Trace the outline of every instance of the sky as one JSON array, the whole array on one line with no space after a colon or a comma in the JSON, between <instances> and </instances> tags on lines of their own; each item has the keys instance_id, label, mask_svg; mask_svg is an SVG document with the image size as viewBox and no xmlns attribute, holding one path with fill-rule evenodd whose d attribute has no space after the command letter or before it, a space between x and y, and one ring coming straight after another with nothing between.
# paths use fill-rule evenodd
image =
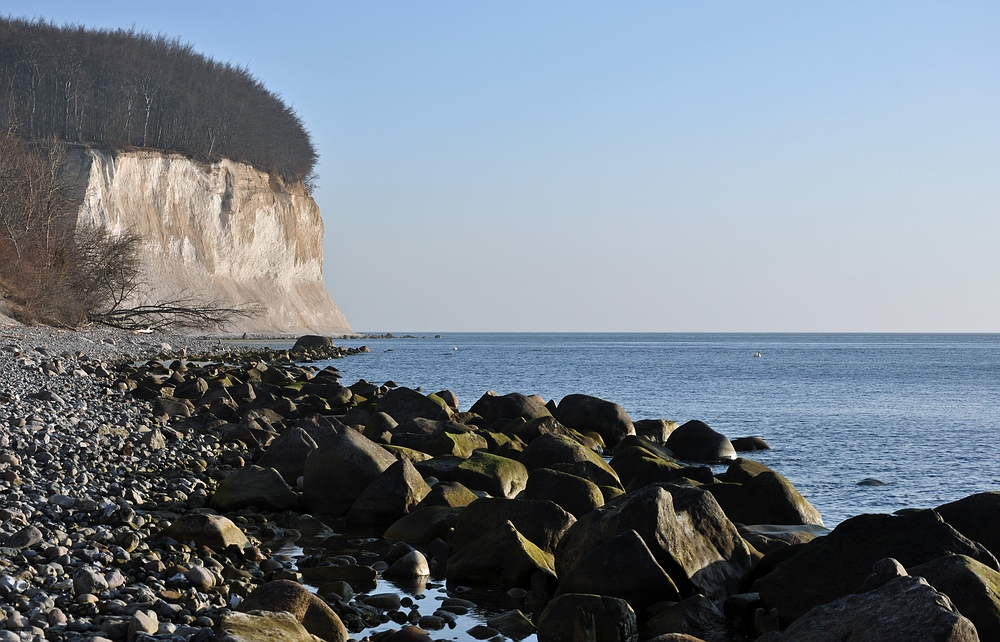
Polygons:
<instances>
[{"instance_id":1,"label":"sky","mask_svg":"<svg viewBox=\"0 0 1000 642\"><path fill-rule=\"evenodd\" d=\"M355 331L1000 332L1000 37L1000 2L540 2L515 0L472 2L190 2L0 0L0 13L103 28L130 28L175 36L215 59L243 65L298 111L320 152L318 201L326 226L324 275L330 291Z\"/></svg>"}]
</instances>

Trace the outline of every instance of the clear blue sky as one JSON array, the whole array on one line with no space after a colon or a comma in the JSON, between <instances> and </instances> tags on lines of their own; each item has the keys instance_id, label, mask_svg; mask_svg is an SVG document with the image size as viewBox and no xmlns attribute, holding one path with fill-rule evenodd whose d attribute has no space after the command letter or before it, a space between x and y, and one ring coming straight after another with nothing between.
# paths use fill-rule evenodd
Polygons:
<instances>
[{"instance_id":1,"label":"clear blue sky","mask_svg":"<svg viewBox=\"0 0 1000 642\"><path fill-rule=\"evenodd\" d=\"M318 200L326 223L326 280L356 331L1000 331L1000 2L613 2L173 2L3 0L0 12L98 27L128 27L180 37L215 59L242 64L294 106L312 133L321 157Z\"/></svg>"}]
</instances>

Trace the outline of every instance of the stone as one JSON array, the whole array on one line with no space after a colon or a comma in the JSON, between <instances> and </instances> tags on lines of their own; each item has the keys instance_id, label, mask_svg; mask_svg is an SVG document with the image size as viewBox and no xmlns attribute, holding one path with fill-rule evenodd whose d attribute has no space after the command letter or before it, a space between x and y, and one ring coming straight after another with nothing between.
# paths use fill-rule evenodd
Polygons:
<instances>
[{"instance_id":1,"label":"stone","mask_svg":"<svg viewBox=\"0 0 1000 642\"><path fill-rule=\"evenodd\" d=\"M390 634L385 637L380 638L379 642L431 642L432 639L428 633L420 627L414 626L403 626L400 630Z\"/></svg>"},{"instance_id":2,"label":"stone","mask_svg":"<svg viewBox=\"0 0 1000 642\"><path fill-rule=\"evenodd\" d=\"M753 561L744 540L710 494L699 489L668 484L654 484L632 492L578 519L561 539L556 552L557 573L559 577L567 576L587 554L612 538L632 530L639 535L661 567L666 570L683 595L699 592L712 599L720 599L737 591L740 581L749 570Z\"/></svg>"},{"instance_id":3,"label":"stone","mask_svg":"<svg viewBox=\"0 0 1000 642\"><path fill-rule=\"evenodd\" d=\"M975 494L940 506L934 509L949 524L967 538L983 545L996 557L1000 560L1000 531L996 528L1000 520L1000 492L995 491Z\"/></svg>"},{"instance_id":4,"label":"stone","mask_svg":"<svg viewBox=\"0 0 1000 642\"><path fill-rule=\"evenodd\" d=\"M451 540L456 553L489 532L500 527L509 520L519 532L541 549L551 554L556 550L557 544L576 520L572 515L551 501L495 498L480 498L465 508L458 519Z\"/></svg>"},{"instance_id":5,"label":"stone","mask_svg":"<svg viewBox=\"0 0 1000 642\"><path fill-rule=\"evenodd\" d=\"M545 434L566 436L587 448L597 453L602 453L604 444L602 440L583 435L577 431L565 426L553 417L549 416L541 416L527 421L514 429L514 435L526 444Z\"/></svg>"},{"instance_id":6,"label":"stone","mask_svg":"<svg viewBox=\"0 0 1000 642\"><path fill-rule=\"evenodd\" d=\"M744 437L732 439L731 442L736 452L751 452L771 449L768 443L762 438L754 436L747 436L749 437Z\"/></svg>"},{"instance_id":7,"label":"stone","mask_svg":"<svg viewBox=\"0 0 1000 642\"><path fill-rule=\"evenodd\" d=\"M647 607L656 602L667 600L676 601L682 599L679 590L669 575L657 561L642 538L633 530L628 530L602 543L583 556L570 571L561 576L556 596L567 593L592 593L624 599L637 613L643 613Z\"/></svg>"},{"instance_id":8,"label":"stone","mask_svg":"<svg viewBox=\"0 0 1000 642\"><path fill-rule=\"evenodd\" d=\"M272 441L261 458L256 464L263 468L274 468L289 485L293 485L298 478L303 475L306 460L309 454L317 448L317 444L305 429L297 426L288 428Z\"/></svg>"},{"instance_id":9,"label":"stone","mask_svg":"<svg viewBox=\"0 0 1000 642\"><path fill-rule=\"evenodd\" d=\"M154 400L152 412L155 416L166 415L169 417L191 417L191 408L186 404L181 401L164 397L160 397Z\"/></svg>"},{"instance_id":10,"label":"stone","mask_svg":"<svg viewBox=\"0 0 1000 642\"><path fill-rule=\"evenodd\" d=\"M849 594L807 611L782 633L768 634L767 640L777 642L839 642L853 640L877 640L882 642L974 642L980 639L972 622L960 613L947 597L930 586L921 578L905 576L892 579L880 588L861 594Z\"/></svg>"},{"instance_id":11,"label":"stone","mask_svg":"<svg viewBox=\"0 0 1000 642\"><path fill-rule=\"evenodd\" d=\"M345 642L349 636L347 631L339 616L321 599L297 582L286 580L278 580L261 584L238 606L241 612L264 611L284 611L290 613L310 633L329 642Z\"/></svg>"},{"instance_id":12,"label":"stone","mask_svg":"<svg viewBox=\"0 0 1000 642\"><path fill-rule=\"evenodd\" d=\"M430 568L426 558L420 551L412 550L394 563L382 573L383 577L390 579L395 579L410 580L428 576L430 575Z\"/></svg>"},{"instance_id":13,"label":"stone","mask_svg":"<svg viewBox=\"0 0 1000 642\"><path fill-rule=\"evenodd\" d=\"M480 498L462 484L458 482L447 482L443 481L433 485L427 495L422 499L418 505L419 508L431 506L465 507Z\"/></svg>"},{"instance_id":14,"label":"stone","mask_svg":"<svg viewBox=\"0 0 1000 642\"><path fill-rule=\"evenodd\" d=\"M391 431L391 444L417 450L435 456L444 456L449 455L467 458L477 450L485 450L489 447L487 440L474 432L472 428L449 420L433 420L417 417L401 423Z\"/></svg>"},{"instance_id":15,"label":"stone","mask_svg":"<svg viewBox=\"0 0 1000 642\"><path fill-rule=\"evenodd\" d=\"M646 636L651 637L673 633L682 633L707 642L730 642L731 638L727 630L728 623L724 614L712 601L701 595L695 595L673 605L661 609L646 622L644 627Z\"/></svg>"},{"instance_id":16,"label":"stone","mask_svg":"<svg viewBox=\"0 0 1000 642\"><path fill-rule=\"evenodd\" d=\"M591 396L579 394L572 394L565 397L559 402L555 414L556 418L563 424L582 433L594 432L599 433L607 447L612 448L628 435L635 435L635 430L631 420L622 408L618 404Z\"/></svg>"},{"instance_id":17,"label":"stone","mask_svg":"<svg viewBox=\"0 0 1000 642\"><path fill-rule=\"evenodd\" d=\"M76 595L97 594L109 588L109 584L103 574L92 568L86 566L77 570L73 575L73 588Z\"/></svg>"},{"instance_id":18,"label":"stone","mask_svg":"<svg viewBox=\"0 0 1000 642\"><path fill-rule=\"evenodd\" d=\"M565 436L544 434L533 440L517 459L530 471L546 467L573 473L586 478L600 486L615 486L622 488L617 473L601 456L577 442ZM569 464L570 468L566 470L558 468L557 464ZM579 472L573 472L576 464L581 464Z\"/></svg>"},{"instance_id":19,"label":"stone","mask_svg":"<svg viewBox=\"0 0 1000 642\"><path fill-rule=\"evenodd\" d=\"M500 396L489 390L470 408L470 412L480 415L485 421L487 425L491 425L501 420L520 419L529 420L541 417L551 416L549 410L535 397L531 397L518 393L512 393Z\"/></svg>"},{"instance_id":20,"label":"stone","mask_svg":"<svg viewBox=\"0 0 1000 642\"><path fill-rule=\"evenodd\" d=\"M301 502L300 496L291 489L278 471L272 468L265 468L255 465L241 467L234 471L221 481L210 501L210 507L223 512L229 512L252 506L262 510L277 512L297 508Z\"/></svg>"},{"instance_id":21,"label":"stone","mask_svg":"<svg viewBox=\"0 0 1000 642\"><path fill-rule=\"evenodd\" d=\"M339 515L347 512L365 489L397 460L383 448L352 429L342 429L325 440L308 456L303 473L303 492L305 504L310 512L321 514Z\"/></svg>"},{"instance_id":22,"label":"stone","mask_svg":"<svg viewBox=\"0 0 1000 642\"><path fill-rule=\"evenodd\" d=\"M418 503L430 492L430 488L417 471L412 462L405 458L392 464L362 492L346 515L348 523L386 527L413 510Z\"/></svg>"},{"instance_id":23,"label":"stone","mask_svg":"<svg viewBox=\"0 0 1000 642\"><path fill-rule=\"evenodd\" d=\"M248 613L229 611L222 614L215 627L215 637L220 642L315 642L316 640L291 613L259 611Z\"/></svg>"},{"instance_id":24,"label":"stone","mask_svg":"<svg viewBox=\"0 0 1000 642\"><path fill-rule=\"evenodd\" d=\"M20 529L8 537L4 543L4 547L19 549L26 549L34 546L42 541L43 536L40 530L31 524Z\"/></svg>"},{"instance_id":25,"label":"stone","mask_svg":"<svg viewBox=\"0 0 1000 642\"><path fill-rule=\"evenodd\" d=\"M530 473L524 490L518 497L527 500L548 500L557 504L576 518L580 517L605 504L604 499L599 487L591 481L578 476L545 468L538 468Z\"/></svg>"},{"instance_id":26,"label":"stone","mask_svg":"<svg viewBox=\"0 0 1000 642\"><path fill-rule=\"evenodd\" d=\"M706 485L704 489L712 493L731 521L749 525L763 524L782 525L812 525L823 526L822 516L795 488L787 478L773 471L765 471L740 484L723 483Z\"/></svg>"},{"instance_id":27,"label":"stone","mask_svg":"<svg viewBox=\"0 0 1000 642\"><path fill-rule=\"evenodd\" d=\"M498 527L491 530L478 539L453 553L446 564L446 577L448 581L460 584L485 585L502 584L504 588L516 587L531 588L533 575L540 572L555 579L553 556L539 548L519 532L509 520Z\"/></svg>"},{"instance_id":28,"label":"stone","mask_svg":"<svg viewBox=\"0 0 1000 642\"><path fill-rule=\"evenodd\" d=\"M537 632L538 642L568 642L591 639L595 642L636 642L638 635L635 613L626 601L617 598L588 594L564 594L552 600L546 607L537 620ZM578 637L574 630L579 628L578 619L582 619L592 633L592 637Z\"/></svg>"},{"instance_id":29,"label":"stone","mask_svg":"<svg viewBox=\"0 0 1000 642\"><path fill-rule=\"evenodd\" d=\"M515 640L520 640L536 633L536 628L532 622L527 618L523 612L515 609L492 617L487 621L487 625L504 635Z\"/></svg>"},{"instance_id":30,"label":"stone","mask_svg":"<svg viewBox=\"0 0 1000 642\"><path fill-rule=\"evenodd\" d=\"M397 387L385 393L379 403L376 411L385 413L398 423L402 423L410 419L423 418L435 420L442 419L448 419L449 413L446 408L418 392L405 387Z\"/></svg>"},{"instance_id":31,"label":"stone","mask_svg":"<svg viewBox=\"0 0 1000 642\"><path fill-rule=\"evenodd\" d=\"M736 451L728 438L710 428L708 424L698 420L691 420L680 426L672 432L665 444L675 455L678 459L685 460L711 463L726 460L736 459Z\"/></svg>"},{"instance_id":32,"label":"stone","mask_svg":"<svg viewBox=\"0 0 1000 642\"><path fill-rule=\"evenodd\" d=\"M134 612L129 621L128 630L128 638L135 639L138 634L146 634L151 635L156 634L159 628L159 621L156 613L150 609L139 609Z\"/></svg>"},{"instance_id":33,"label":"stone","mask_svg":"<svg viewBox=\"0 0 1000 642\"><path fill-rule=\"evenodd\" d=\"M813 525L777 525L764 524L760 525L741 525L738 530L741 536L755 549L761 553L765 554L771 551L782 547L807 543L820 536L828 534L831 530L824 527Z\"/></svg>"},{"instance_id":34,"label":"stone","mask_svg":"<svg viewBox=\"0 0 1000 642\"><path fill-rule=\"evenodd\" d=\"M241 549L250 545L245 534L229 519L220 515L198 514L189 514L178 518L158 534L157 539L170 538L182 543L193 542L198 545L204 545L221 550L233 545Z\"/></svg>"},{"instance_id":35,"label":"stone","mask_svg":"<svg viewBox=\"0 0 1000 642\"><path fill-rule=\"evenodd\" d=\"M216 583L216 578L209 570L202 566L192 566L185 575L186 579L195 587L201 590L209 590L215 587Z\"/></svg>"},{"instance_id":36,"label":"stone","mask_svg":"<svg viewBox=\"0 0 1000 642\"><path fill-rule=\"evenodd\" d=\"M629 490L635 490L652 483L673 481L684 476L684 466L671 458L667 458L648 449L636 446L622 449L617 449L610 463L611 467L615 470L623 486Z\"/></svg>"},{"instance_id":37,"label":"stone","mask_svg":"<svg viewBox=\"0 0 1000 642\"><path fill-rule=\"evenodd\" d=\"M994 570L1000 570L997 559L981 545L966 538L942 520L936 512L928 510L901 515L860 515L844 521L826 536L817 538L804 545L797 554L776 566L773 571L756 581L761 598L769 610L776 607L783 620L790 621L801 617L812 608L849 594L861 588L875 563L883 558L893 558L909 569L944 555L967 555Z\"/></svg>"},{"instance_id":38,"label":"stone","mask_svg":"<svg viewBox=\"0 0 1000 642\"><path fill-rule=\"evenodd\" d=\"M428 506L415 511L401 518L388 527L382 537L394 541L402 541L412 545L426 545L436 539L447 539L454 528L459 518L461 509L444 506Z\"/></svg>"},{"instance_id":39,"label":"stone","mask_svg":"<svg viewBox=\"0 0 1000 642\"><path fill-rule=\"evenodd\" d=\"M967 556L961 555L949 555L940 557L909 569L909 575L923 577L936 590L948 596L961 614L971 620L975 626L980 638L985 641L1000 640L1000 573Z\"/></svg>"},{"instance_id":40,"label":"stone","mask_svg":"<svg viewBox=\"0 0 1000 642\"><path fill-rule=\"evenodd\" d=\"M644 438L655 444L664 445L668 437L678 426L678 422L667 420L640 420L633 422L636 435Z\"/></svg>"},{"instance_id":41,"label":"stone","mask_svg":"<svg viewBox=\"0 0 1000 642\"><path fill-rule=\"evenodd\" d=\"M514 460L480 451L476 451L467 459L458 465L453 471L451 480L459 482L471 489L484 491L495 497L514 497L525 487L528 476L528 470L521 462Z\"/></svg>"},{"instance_id":42,"label":"stone","mask_svg":"<svg viewBox=\"0 0 1000 642\"><path fill-rule=\"evenodd\" d=\"M326 336L312 335L303 335L298 338L292 348L290 352L297 352L309 349L333 347L334 345L332 338Z\"/></svg>"}]
</instances>

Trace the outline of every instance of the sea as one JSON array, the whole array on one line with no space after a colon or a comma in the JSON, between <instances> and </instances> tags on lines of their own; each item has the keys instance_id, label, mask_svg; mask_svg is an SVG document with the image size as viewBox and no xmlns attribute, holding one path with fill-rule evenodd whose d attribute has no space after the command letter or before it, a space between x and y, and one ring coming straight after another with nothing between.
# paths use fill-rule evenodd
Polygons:
<instances>
[{"instance_id":1,"label":"sea","mask_svg":"<svg viewBox=\"0 0 1000 642\"><path fill-rule=\"evenodd\" d=\"M766 440L772 449L744 454L783 474L820 512L829 528L859 513L891 513L904 508L929 508L982 491L1000 490L996 450L1000 424L1000 335L954 334L689 334L593 333L413 333L407 338L342 340L338 345L370 347L370 353L317 363L338 368L346 385L361 379L380 384L387 381L428 392L452 390L465 411L486 392L535 394L557 401L572 393L593 395L620 404L632 419L702 420L728 437L757 436Z\"/></svg>"}]
</instances>

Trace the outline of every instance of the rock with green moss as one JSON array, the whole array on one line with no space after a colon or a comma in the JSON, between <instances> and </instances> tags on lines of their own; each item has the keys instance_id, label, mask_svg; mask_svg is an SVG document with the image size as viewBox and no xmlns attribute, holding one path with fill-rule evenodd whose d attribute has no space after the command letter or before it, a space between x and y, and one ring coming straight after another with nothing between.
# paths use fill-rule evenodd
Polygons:
<instances>
[{"instance_id":1,"label":"rock with green moss","mask_svg":"<svg viewBox=\"0 0 1000 642\"><path fill-rule=\"evenodd\" d=\"M278 580L262 584L252 592L240 606L242 612L259 611L283 611L292 614L310 633L327 642L345 642L348 638L348 632L337 614L324 601L296 582L285 580Z\"/></svg>"},{"instance_id":2,"label":"rock with green moss","mask_svg":"<svg viewBox=\"0 0 1000 642\"><path fill-rule=\"evenodd\" d=\"M377 407L377 411L386 413L397 422L401 423L414 418L423 418L435 420L447 419L451 413L440 398L435 401L416 391L405 387L399 387L388 391L384 394Z\"/></svg>"},{"instance_id":3,"label":"rock with green moss","mask_svg":"<svg viewBox=\"0 0 1000 642\"><path fill-rule=\"evenodd\" d=\"M563 398L558 404L555 415L562 424L584 434L591 432L599 434L607 448L613 448L626 436L636 434L631 420L622 407L615 403L591 396L579 394L571 394Z\"/></svg>"},{"instance_id":4,"label":"rock with green moss","mask_svg":"<svg viewBox=\"0 0 1000 642\"><path fill-rule=\"evenodd\" d=\"M454 528L463 509L446 506L428 506L422 507L399 519L387 528L383 536L388 540L405 542L415 546L426 545L436 539L447 540Z\"/></svg>"},{"instance_id":5,"label":"rock with green moss","mask_svg":"<svg viewBox=\"0 0 1000 642\"><path fill-rule=\"evenodd\" d=\"M495 497L514 497L524 488L528 477L528 469L521 463L514 460L480 451L474 451L470 457L455 467L451 474L451 480L459 482L471 489L485 492Z\"/></svg>"},{"instance_id":6,"label":"rock with green moss","mask_svg":"<svg viewBox=\"0 0 1000 642\"><path fill-rule=\"evenodd\" d=\"M386 527L413 510L420 501L430 492L430 488L414 467L413 463L406 459L401 459L390 466L361 493L347 514L347 523Z\"/></svg>"},{"instance_id":7,"label":"rock with green moss","mask_svg":"<svg viewBox=\"0 0 1000 642\"><path fill-rule=\"evenodd\" d=\"M823 525L823 520L819 512L798 492L787 478L773 471L767 471L754 476L743 484L724 483L705 485L705 489L712 493L732 521L749 525L763 524L786 525Z\"/></svg>"},{"instance_id":8,"label":"rock with green moss","mask_svg":"<svg viewBox=\"0 0 1000 642\"><path fill-rule=\"evenodd\" d=\"M524 464L529 471L538 468L548 467L566 472L578 473L556 466L558 464L584 464L579 467L584 476L597 484L621 487L618 475L610 465L598 454L570 438L560 435L545 434L533 440L519 457L519 461Z\"/></svg>"},{"instance_id":9,"label":"rock with green moss","mask_svg":"<svg viewBox=\"0 0 1000 642\"><path fill-rule=\"evenodd\" d=\"M449 582L476 585L492 585L501 584L507 588L513 587L532 588L532 577L538 572L555 578L553 555L544 551L519 532L510 521L506 521L455 553L447 560L446 577Z\"/></svg>"},{"instance_id":10,"label":"rock with green moss","mask_svg":"<svg viewBox=\"0 0 1000 642\"><path fill-rule=\"evenodd\" d=\"M552 553L560 540L576 520L572 515L551 501L495 498L480 498L468 505L455 525L455 531L452 537L452 543L456 552L509 520L521 533L541 548Z\"/></svg>"},{"instance_id":11,"label":"rock with green moss","mask_svg":"<svg viewBox=\"0 0 1000 642\"><path fill-rule=\"evenodd\" d=\"M581 517L594 509L604 505L604 497L597 485L582 477L545 468L533 470L529 475L525 490L519 495L519 499L552 501L577 518Z\"/></svg>"},{"instance_id":12,"label":"rock with green moss","mask_svg":"<svg viewBox=\"0 0 1000 642\"><path fill-rule=\"evenodd\" d=\"M924 577L930 585L950 598L957 609L975 625L981 640L986 641L1000 640L1000 572L964 555L953 555L940 557L923 564L907 569L910 575Z\"/></svg>"},{"instance_id":13,"label":"rock with green moss","mask_svg":"<svg viewBox=\"0 0 1000 642\"><path fill-rule=\"evenodd\" d=\"M453 482L441 481L431 487L430 491L419 504L420 509L427 506L445 506L455 508L467 506L480 498L462 484L457 482Z\"/></svg>"}]
</instances>

